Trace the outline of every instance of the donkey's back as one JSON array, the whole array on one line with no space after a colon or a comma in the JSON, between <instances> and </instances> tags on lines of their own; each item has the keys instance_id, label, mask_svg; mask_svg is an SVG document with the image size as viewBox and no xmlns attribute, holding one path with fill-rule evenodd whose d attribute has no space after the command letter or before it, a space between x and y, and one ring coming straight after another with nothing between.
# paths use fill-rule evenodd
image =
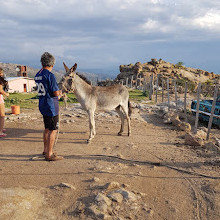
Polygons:
<instances>
[{"instance_id":1,"label":"donkey's back","mask_svg":"<svg viewBox=\"0 0 220 220\"><path fill-rule=\"evenodd\" d=\"M119 84L115 84L117 85L102 87L97 87L99 86L93 87L93 95L95 96L96 100L96 106L100 109L106 110L110 110L114 109L119 106L121 106L128 103L129 95L128 91L125 86Z\"/></svg>"}]
</instances>

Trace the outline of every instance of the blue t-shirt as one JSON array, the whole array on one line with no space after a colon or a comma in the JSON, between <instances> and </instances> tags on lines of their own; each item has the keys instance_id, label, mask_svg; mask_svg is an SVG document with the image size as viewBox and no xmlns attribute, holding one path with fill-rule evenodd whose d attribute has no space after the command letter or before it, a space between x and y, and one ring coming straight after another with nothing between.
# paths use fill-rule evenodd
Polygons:
<instances>
[{"instance_id":1,"label":"blue t-shirt","mask_svg":"<svg viewBox=\"0 0 220 220\"><path fill-rule=\"evenodd\" d=\"M56 81L56 79L53 73L46 69L42 69L36 74L35 78L35 82L36 82L39 100L39 109L42 115L47 116L55 116L59 114L59 110L58 97L54 97L52 93L59 90L58 85Z\"/></svg>"}]
</instances>

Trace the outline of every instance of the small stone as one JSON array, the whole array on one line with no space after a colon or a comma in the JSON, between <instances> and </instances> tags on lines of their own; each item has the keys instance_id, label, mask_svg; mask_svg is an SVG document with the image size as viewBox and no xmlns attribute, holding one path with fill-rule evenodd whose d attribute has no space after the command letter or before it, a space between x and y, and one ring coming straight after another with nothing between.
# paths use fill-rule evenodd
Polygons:
<instances>
[{"instance_id":1,"label":"small stone","mask_svg":"<svg viewBox=\"0 0 220 220\"><path fill-rule=\"evenodd\" d=\"M111 193L107 196L112 199L114 201L120 203L123 201L123 196L119 193L111 192L113 193Z\"/></svg>"},{"instance_id":2,"label":"small stone","mask_svg":"<svg viewBox=\"0 0 220 220\"><path fill-rule=\"evenodd\" d=\"M93 177L92 180L94 182L99 182L101 180L99 178L95 177Z\"/></svg>"},{"instance_id":3,"label":"small stone","mask_svg":"<svg viewBox=\"0 0 220 220\"><path fill-rule=\"evenodd\" d=\"M101 193L98 193L98 194L95 199L98 203L99 202L106 203L109 207L111 205L111 201L108 197Z\"/></svg>"},{"instance_id":4,"label":"small stone","mask_svg":"<svg viewBox=\"0 0 220 220\"><path fill-rule=\"evenodd\" d=\"M106 190L110 190L115 189L120 187L120 184L117 182L109 182L111 183L107 183L104 187Z\"/></svg>"},{"instance_id":5,"label":"small stone","mask_svg":"<svg viewBox=\"0 0 220 220\"><path fill-rule=\"evenodd\" d=\"M59 184L51 187L56 189L60 187L61 188L70 188L74 190L76 190L76 186L75 188L73 185L66 183L61 183Z\"/></svg>"}]
</instances>

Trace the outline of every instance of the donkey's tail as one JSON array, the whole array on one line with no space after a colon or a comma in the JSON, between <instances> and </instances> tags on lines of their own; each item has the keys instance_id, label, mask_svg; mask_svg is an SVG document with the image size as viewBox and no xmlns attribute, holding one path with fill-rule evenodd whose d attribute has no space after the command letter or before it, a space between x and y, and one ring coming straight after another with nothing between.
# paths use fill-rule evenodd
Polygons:
<instances>
[{"instance_id":1,"label":"donkey's tail","mask_svg":"<svg viewBox=\"0 0 220 220\"><path fill-rule=\"evenodd\" d=\"M128 112L129 118L131 116L132 112L132 107L130 101L128 101Z\"/></svg>"}]
</instances>

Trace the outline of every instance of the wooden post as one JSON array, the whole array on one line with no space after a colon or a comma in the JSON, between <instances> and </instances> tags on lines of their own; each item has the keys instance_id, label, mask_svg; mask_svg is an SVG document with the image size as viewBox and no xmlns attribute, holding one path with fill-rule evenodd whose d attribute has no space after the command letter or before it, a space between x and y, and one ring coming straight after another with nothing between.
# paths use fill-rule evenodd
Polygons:
<instances>
[{"instance_id":1,"label":"wooden post","mask_svg":"<svg viewBox=\"0 0 220 220\"><path fill-rule=\"evenodd\" d=\"M162 78L162 104L164 101L164 80Z\"/></svg>"},{"instance_id":2,"label":"wooden post","mask_svg":"<svg viewBox=\"0 0 220 220\"><path fill-rule=\"evenodd\" d=\"M195 125L194 130L194 134L198 133L197 132L198 123L199 119L199 112L200 98L201 84L201 83L198 84L197 93L197 101L196 114Z\"/></svg>"},{"instance_id":3,"label":"wooden post","mask_svg":"<svg viewBox=\"0 0 220 220\"><path fill-rule=\"evenodd\" d=\"M149 95L149 99L152 100L153 84L153 75L152 73L150 80L150 88Z\"/></svg>"},{"instance_id":4,"label":"wooden post","mask_svg":"<svg viewBox=\"0 0 220 220\"><path fill-rule=\"evenodd\" d=\"M143 93L146 94L146 78L144 76L144 82L143 89Z\"/></svg>"},{"instance_id":5,"label":"wooden post","mask_svg":"<svg viewBox=\"0 0 220 220\"><path fill-rule=\"evenodd\" d=\"M169 79L167 79L167 92L168 104L168 108L170 108L170 101L169 88Z\"/></svg>"},{"instance_id":6,"label":"wooden post","mask_svg":"<svg viewBox=\"0 0 220 220\"><path fill-rule=\"evenodd\" d=\"M176 110L178 110L178 102L177 91L176 80L174 80L174 86L175 94L175 98Z\"/></svg>"},{"instance_id":7,"label":"wooden post","mask_svg":"<svg viewBox=\"0 0 220 220\"><path fill-rule=\"evenodd\" d=\"M137 81L138 79L136 74L136 78L135 87L137 90Z\"/></svg>"},{"instance_id":8,"label":"wooden post","mask_svg":"<svg viewBox=\"0 0 220 220\"><path fill-rule=\"evenodd\" d=\"M184 101L184 108L185 122L189 121L187 119L187 101L186 103L187 99L186 101L187 97L187 95L188 85L186 81L185 84L185 88Z\"/></svg>"},{"instance_id":9,"label":"wooden post","mask_svg":"<svg viewBox=\"0 0 220 220\"><path fill-rule=\"evenodd\" d=\"M158 76L157 74L156 85L156 94L155 101L157 104L157 100L158 90Z\"/></svg>"},{"instance_id":10,"label":"wooden post","mask_svg":"<svg viewBox=\"0 0 220 220\"><path fill-rule=\"evenodd\" d=\"M128 88L128 76L126 79L126 85Z\"/></svg>"},{"instance_id":11,"label":"wooden post","mask_svg":"<svg viewBox=\"0 0 220 220\"><path fill-rule=\"evenodd\" d=\"M130 88L134 87L133 86L133 76L132 74L131 79Z\"/></svg>"},{"instance_id":12,"label":"wooden post","mask_svg":"<svg viewBox=\"0 0 220 220\"><path fill-rule=\"evenodd\" d=\"M210 139L209 138L211 128L213 119L213 114L214 116L216 102L218 90L218 85L216 85L215 88L214 96L212 104L211 114L209 119L208 128L206 140Z\"/></svg>"}]
</instances>

